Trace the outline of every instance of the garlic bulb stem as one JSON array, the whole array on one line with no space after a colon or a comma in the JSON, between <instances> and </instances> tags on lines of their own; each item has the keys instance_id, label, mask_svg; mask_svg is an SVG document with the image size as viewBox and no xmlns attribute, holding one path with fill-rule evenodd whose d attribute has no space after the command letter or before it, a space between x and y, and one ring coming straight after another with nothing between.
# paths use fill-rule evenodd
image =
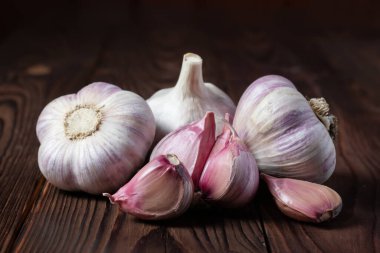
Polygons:
<instances>
[{"instance_id":1,"label":"garlic bulb stem","mask_svg":"<svg viewBox=\"0 0 380 253\"><path fill-rule=\"evenodd\" d=\"M159 90L150 97L147 101L154 115L156 123L156 130L155 141L157 142L171 132L183 126L199 120L204 116L206 112L214 112L217 120L216 124L217 134L219 134L223 125L222 119L227 112L232 116L235 114L236 107L230 97L215 85L203 81L202 72L202 57L192 53L188 53L183 56L182 66L177 83L174 87Z\"/></svg>"},{"instance_id":2,"label":"garlic bulb stem","mask_svg":"<svg viewBox=\"0 0 380 253\"><path fill-rule=\"evenodd\" d=\"M334 115L330 114L329 113L329 105L326 100L322 97L320 98L312 98L308 101L312 109L321 122L322 122L328 131L330 135L330 136L334 141L337 137L338 131L338 126L337 119Z\"/></svg>"},{"instance_id":3,"label":"garlic bulb stem","mask_svg":"<svg viewBox=\"0 0 380 253\"><path fill-rule=\"evenodd\" d=\"M180 95L186 96L193 93L198 94L202 91L204 80L203 82L202 65L203 60L200 56L192 53L188 53L183 56L183 60L180 74L177 83L175 87L176 92Z\"/></svg>"}]
</instances>

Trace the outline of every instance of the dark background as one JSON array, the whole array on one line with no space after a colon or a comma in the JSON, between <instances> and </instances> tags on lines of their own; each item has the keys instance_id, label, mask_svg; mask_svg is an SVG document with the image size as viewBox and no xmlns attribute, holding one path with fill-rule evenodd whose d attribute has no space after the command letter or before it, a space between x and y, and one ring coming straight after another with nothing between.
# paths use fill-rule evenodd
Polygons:
<instances>
[{"instance_id":1,"label":"dark background","mask_svg":"<svg viewBox=\"0 0 380 253\"><path fill-rule=\"evenodd\" d=\"M243 26L274 30L289 29L293 30L312 31L324 29L364 32L371 32L378 31L380 24L380 2L375 0L365 0L361 1L347 0L329 1L291 0L283 1L277 0L245 1L239 0L231 1L205 0L183 1L157 1L151 0L141 1L137 0L123 1L98 1L84 0L52 1L45 0L27 1L8 1L1 1L0 10L1 34L2 38L16 29L24 28L28 29L33 28L47 32L55 30L65 31L72 30L82 31L89 30L103 31L109 29L115 29L131 24L138 26L143 24L158 27L165 30L168 24L181 26L185 23L196 23L200 25L210 26L218 30L228 28L233 29Z\"/></svg>"}]
</instances>

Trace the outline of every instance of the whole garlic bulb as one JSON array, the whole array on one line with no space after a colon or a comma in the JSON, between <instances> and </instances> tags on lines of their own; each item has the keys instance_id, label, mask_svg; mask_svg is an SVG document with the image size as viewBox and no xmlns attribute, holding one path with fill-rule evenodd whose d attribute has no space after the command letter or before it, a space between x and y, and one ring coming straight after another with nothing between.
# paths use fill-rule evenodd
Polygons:
<instances>
[{"instance_id":1,"label":"whole garlic bulb","mask_svg":"<svg viewBox=\"0 0 380 253\"><path fill-rule=\"evenodd\" d=\"M336 154L334 144L329 133L334 135L336 128L336 120L334 116L328 114L328 105L322 100L314 100L309 103L288 79L275 75L269 75L258 79L250 85L241 98L237 107L235 118L233 125L239 135L253 154L261 172L275 176L292 178L321 183L327 180L334 171L336 162Z\"/></svg>"},{"instance_id":2,"label":"whole garlic bulb","mask_svg":"<svg viewBox=\"0 0 380 253\"><path fill-rule=\"evenodd\" d=\"M62 96L52 101L44 108L39 117L36 128L37 136L41 144L38 154L38 161L41 172L49 182L61 189L73 191L79 190L95 194L115 190L128 180L131 175L144 160L148 150L153 142L155 131L155 124L153 115L147 103L139 96L129 91L125 91L114 85L98 82L84 87L76 94Z\"/></svg>"},{"instance_id":3,"label":"whole garlic bulb","mask_svg":"<svg viewBox=\"0 0 380 253\"><path fill-rule=\"evenodd\" d=\"M223 120L225 113L229 113L232 117L236 111L236 106L227 94L211 83L204 83L202 73L202 61L201 57L195 54L189 53L184 55L181 71L176 86L164 89L158 91L151 97L147 101L154 114L156 122L156 140L158 141L167 134L180 127L195 121L199 120L204 116L206 112L211 111L215 113L217 121L217 130L221 130L223 126Z\"/></svg>"}]
</instances>

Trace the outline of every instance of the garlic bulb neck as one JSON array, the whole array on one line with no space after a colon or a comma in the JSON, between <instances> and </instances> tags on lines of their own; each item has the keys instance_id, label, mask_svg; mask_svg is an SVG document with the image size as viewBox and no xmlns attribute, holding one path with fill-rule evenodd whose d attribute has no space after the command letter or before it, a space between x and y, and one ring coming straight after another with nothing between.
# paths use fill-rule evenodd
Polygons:
<instances>
[{"instance_id":1,"label":"garlic bulb neck","mask_svg":"<svg viewBox=\"0 0 380 253\"><path fill-rule=\"evenodd\" d=\"M338 132L337 118L333 115L329 113L329 105L326 100L322 97L323 98L312 98L308 101L312 109L316 115L324 125L328 131L330 135L330 137L334 140L336 139Z\"/></svg>"},{"instance_id":2,"label":"garlic bulb neck","mask_svg":"<svg viewBox=\"0 0 380 253\"><path fill-rule=\"evenodd\" d=\"M202 65L202 58L198 55L191 53L184 54L180 75L175 88L180 95L187 96L190 94L200 94L203 89L203 85L204 81L203 82Z\"/></svg>"},{"instance_id":3,"label":"garlic bulb neck","mask_svg":"<svg viewBox=\"0 0 380 253\"><path fill-rule=\"evenodd\" d=\"M155 137L156 143L166 135L179 128L186 125L199 120L208 112L214 112L217 119L217 130L220 134L223 123L219 119L224 117L225 113L229 113L232 117L235 113L236 107L231 99L228 95L216 86L212 84L203 81L202 72L202 58L196 54L188 53L183 56L183 61L177 84L173 87L162 89L153 94L147 101L154 115L156 123L156 133ZM182 162L183 158L179 157Z\"/></svg>"},{"instance_id":4,"label":"garlic bulb neck","mask_svg":"<svg viewBox=\"0 0 380 253\"><path fill-rule=\"evenodd\" d=\"M98 131L102 121L102 112L93 105L89 105L85 104L86 105L78 105L72 110L66 113L64 120L64 129L66 137L71 140L75 140L84 139L89 136L93 135L94 133Z\"/></svg>"}]
</instances>

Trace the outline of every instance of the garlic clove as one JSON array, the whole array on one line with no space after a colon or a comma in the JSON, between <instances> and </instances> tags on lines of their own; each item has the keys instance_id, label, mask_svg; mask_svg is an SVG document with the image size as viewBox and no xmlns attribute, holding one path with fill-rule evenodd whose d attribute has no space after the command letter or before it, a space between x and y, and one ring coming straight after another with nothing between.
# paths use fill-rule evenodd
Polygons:
<instances>
[{"instance_id":1,"label":"garlic clove","mask_svg":"<svg viewBox=\"0 0 380 253\"><path fill-rule=\"evenodd\" d=\"M163 89L158 91L149 98L147 102L152 110L155 117L157 127L155 140L158 141L169 133L181 127L190 123L201 119L206 112L210 111L214 112L217 119L223 119L225 113L229 113L230 115L234 115L236 108L234 103L227 94L216 86L210 83L204 83L202 72L202 58L198 55L192 53L188 53L183 56L182 68L176 85L174 87ZM221 120L217 120L217 133L221 131L223 124Z\"/></svg>"},{"instance_id":2,"label":"garlic clove","mask_svg":"<svg viewBox=\"0 0 380 253\"><path fill-rule=\"evenodd\" d=\"M174 155L169 154L159 156L144 166L126 185L121 188L113 195L106 193L102 194L108 197L112 204L118 204L121 210L142 219L153 220L172 218L178 216L187 210L192 202L194 189L190 176L178 158Z\"/></svg>"},{"instance_id":3,"label":"garlic clove","mask_svg":"<svg viewBox=\"0 0 380 253\"><path fill-rule=\"evenodd\" d=\"M155 127L153 114L144 99L134 93L125 91L114 85L97 82L84 87L78 93L59 97L51 102L44 108L39 117L36 128L37 136L41 144L38 153L38 162L40 170L47 180L58 188L73 191L84 191L89 193L98 194L103 192L116 190L127 181L144 160L147 153L154 139Z\"/></svg>"},{"instance_id":4,"label":"garlic clove","mask_svg":"<svg viewBox=\"0 0 380 253\"><path fill-rule=\"evenodd\" d=\"M182 127L170 133L166 136L156 145L151 154L150 161L160 155L169 154L175 154L185 166L192 178L195 186L197 187L200 177L208 156L215 142L215 121L213 112L207 112L205 116L200 120Z\"/></svg>"},{"instance_id":5,"label":"garlic clove","mask_svg":"<svg viewBox=\"0 0 380 253\"><path fill-rule=\"evenodd\" d=\"M233 125L237 132L254 156L260 171L273 176L299 179L319 183L325 182L333 173L336 163L336 151L329 131L334 131L335 127L331 125L327 129L313 110L310 104L288 79L275 75L260 77L249 86L240 99L234 119ZM326 113L326 108L322 111Z\"/></svg>"},{"instance_id":6,"label":"garlic clove","mask_svg":"<svg viewBox=\"0 0 380 253\"><path fill-rule=\"evenodd\" d=\"M257 190L259 181L258 170L254 157L237 135L235 131L232 127L229 122L225 122L225 126L223 132L217 139L208 159L199 182L199 186L203 195L207 200L229 207L243 206L252 200ZM228 121L229 116L226 115Z\"/></svg>"},{"instance_id":7,"label":"garlic clove","mask_svg":"<svg viewBox=\"0 0 380 253\"><path fill-rule=\"evenodd\" d=\"M286 215L296 220L310 222L318 223L332 219L338 215L342 208L342 200L338 193L332 189L326 186L318 184L300 180L284 178L276 178L265 174L261 174L275 200L276 203L280 210Z\"/></svg>"}]
</instances>

